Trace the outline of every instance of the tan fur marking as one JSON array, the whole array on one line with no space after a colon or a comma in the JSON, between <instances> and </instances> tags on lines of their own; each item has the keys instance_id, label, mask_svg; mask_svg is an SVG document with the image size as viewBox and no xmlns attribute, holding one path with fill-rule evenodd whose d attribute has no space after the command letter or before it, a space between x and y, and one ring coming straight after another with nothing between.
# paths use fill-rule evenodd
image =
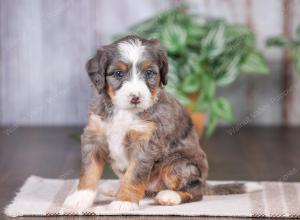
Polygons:
<instances>
[{"instance_id":1,"label":"tan fur marking","mask_svg":"<svg viewBox=\"0 0 300 220\"><path fill-rule=\"evenodd\" d=\"M116 92L115 91L112 87L113 86L109 85L106 87L106 90L108 94L110 97L114 97Z\"/></svg>"},{"instance_id":2,"label":"tan fur marking","mask_svg":"<svg viewBox=\"0 0 300 220\"><path fill-rule=\"evenodd\" d=\"M125 72L126 70L127 72L127 65L120 61L121 62L119 62L115 65L121 70Z\"/></svg>"},{"instance_id":3,"label":"tan fur marking","mask_svg":"<svg viewBox=\"0 0 300 220\"><path fill-rule=\"evenodd\" d=\"M101 125L102 121L101 123L101 118L97 115L93 113L90 113L89 120L87 125L85 129L90 132L103 133L104 133L104 130Z\"/></svg>"},{"instance_id":4,"label":"tan fur marking","mask_svg":"<svg viewBox=\"0 0 300 220\"><path fill-rule=\"evenodd\" d=\"M192 201L193 197L193 195L189 192L178 191L178 189L180 186L180 178L175 175L173 175L171 174L172 166L167 166L162 169L161 175L165 184L167 188L173 190L177 192L181 198L181 203Z\"/></svg>"},{"instance_id":5,"label":"tan fur marking","mask_svg":"<svg viewBox=\"0 0 300 220\"><path fill-rule=\"evenodd\" d=\"M152 64L153 63L149 60L146 60L146 61L142 63L141 67L142 71L144 71L150 68ZM160 86L158 85L153 89L151 90L152 98L153 99L155 99L160 88Z\"/></svg>"},{"instance_id":6,"label":"tan fur marking","mask_svg":"<svg viewBox=\"0 0 300 220\"><path fill-rule=\"evenodd\" d=\"M99 180L102 175L105 162L104 163L104 160L95 161L97 160L93 158L91 162L88 167L86 167L84 171L80 177L78 188L78 190L89 189L95 190L98 184L98 182Z\"/></svg>"},{"instance_id":7,"label":"tan fur marking","mask_svg":"<svg viewBox=\"0 0 300 220\"><path fill-rule=\"evenodd\" d=\"M135 164L133 161L129 166L126 172L121 181L121 183L119 191L117 195L116 199L122 201L128 201L138 203L143 198L145 191L145 183L136 181L133 176L133 171L135 168Z\"/></svg>"},{"instance_id":8,"label":"tan fur marking","mask_svg":"<svg viewBox=\"0 0 300 220\"><path fill-rule=\"evenodd\" d=\"M154 100L157 96L158 92L160 88L160 86L158 85L153 89L151 91L152 99Z\"/></svg>"},{"instance_id":9,"label":"tan fur marking","mask_svg":"<svg viewBox=\"0 0 300 220\"><path fill-rule=\"evenodd\" d=\"M141 69L144 70L146 70L151 67L152 63L150 60L145 60L147 61L143 62L142 66L141 64Z\"/></svg>"},{"instance_id":10,"label":"tan fur marking","mask_svg":"<svg viewBox=\"0 0 300 220\"><path fill-rule=\"evenodd\" d=\"M127 135L130 140L130 141L135 142L139 142L144 143L149 141L153 133L156 128L156 127L155 123L146 121L145 123L144 121L143 127L144 127L142 131L134 130L132 130L128 131Z\"/></svg>"},{"instance_id":11,"label":"tan fur marking","mask_svg":"<svg viewBox=\"0 0 300 220\"><path fill-rule=\"evenodd\" d=\"M193 195L191 193L187 192L180 191L176 191L179 195L181 198L181 203L183 203L188 202L193 200Z\"/></svg>"},{"instance_id":12,"label":"tan fur marking","mask_svg":"<svg viewBox=\"0 0 300 220\"><path fill-rule=\"evenodd\" d=\"M167 166L163 168L161 172L161 177L163 180L168 189L175 190L177 190L180 183L180 178L174 175L171 175L171 171L172 167L171 166Z\"/></svg>"}]
</instances>

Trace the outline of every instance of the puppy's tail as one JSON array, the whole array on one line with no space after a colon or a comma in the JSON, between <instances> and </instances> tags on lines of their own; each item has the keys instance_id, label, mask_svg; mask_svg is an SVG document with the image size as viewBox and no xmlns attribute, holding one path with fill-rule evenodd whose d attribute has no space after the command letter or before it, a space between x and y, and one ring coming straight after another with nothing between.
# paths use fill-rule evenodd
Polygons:
<instances>
[{"instance_id":1,"label":"puppy's tail","mask_svg":"<svg viewBox=\"0 0 300 220\"><path fill-rule=\"evenodd\" d=\"M215 185L206 183L205 187L204 188L204 195L220 195L239 194L248 193L253 192L260 191L264 188L261 187L263 186L258 183L250 182L252 183L233 183L221 184L217 184Z\"/></svg>"}]
</instances>

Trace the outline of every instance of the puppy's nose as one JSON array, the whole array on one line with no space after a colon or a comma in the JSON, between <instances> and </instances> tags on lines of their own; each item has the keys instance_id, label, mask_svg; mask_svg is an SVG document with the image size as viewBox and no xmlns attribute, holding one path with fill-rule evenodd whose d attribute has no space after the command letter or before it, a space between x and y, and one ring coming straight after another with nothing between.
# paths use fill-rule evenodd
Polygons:
<instances>
[{"instance_id":1,"label":"puppy's nose","mask_svg":"<svg viewBox=\"0 0 300 220\"><path fill-rule=\"evenodd\" d=\"M131 98L130 102L132 102L130 103L136 105L140 103L140 97L135 95L132 95Z\"/></svg>"}]
</instances>

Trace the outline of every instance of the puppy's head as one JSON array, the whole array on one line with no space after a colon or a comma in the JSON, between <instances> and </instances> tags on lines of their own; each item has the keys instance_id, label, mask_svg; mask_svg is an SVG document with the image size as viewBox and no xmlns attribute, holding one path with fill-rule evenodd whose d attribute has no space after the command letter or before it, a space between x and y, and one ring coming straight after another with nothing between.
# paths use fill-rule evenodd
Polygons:
<instances>
[{"instance_id":1,"label":"puppy's head","mask_svg":"<svg viewBox=\"0 0 300 220\"><path fill-rule=\"evenodd\" d=\"M97 89L99 93L105 92L111 97L112 101L116 108L137 111L142 111L150 107L155 101L158 93L162 86L167 84L167 79L168 65L166 52L158 40L153 39L149 40L136 36L128 36L109 45L103 47L98 50L96 56L87 62L87 71L91 80Z\"/></svg>"}]
</instances>

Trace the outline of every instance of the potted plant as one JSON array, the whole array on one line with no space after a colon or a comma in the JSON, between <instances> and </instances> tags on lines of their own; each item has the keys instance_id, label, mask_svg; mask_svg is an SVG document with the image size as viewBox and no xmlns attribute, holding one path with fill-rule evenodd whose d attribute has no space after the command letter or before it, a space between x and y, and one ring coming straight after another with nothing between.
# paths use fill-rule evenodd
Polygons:
<instances>
[{"instance_id":1,"label":"potted plant","mask_svg":"<svg viewBox=\"0 0 300 220\"><path fill-rule=\"evenodd\" d=\"M137 34L147 38L157 38L163 43L167 51L169 62L169 80L166 89L177 97L180 102L187 107L191 114L194 123L199 133L202 133L204 121L204 112L207 118L206 131L206 136L211 135L220 120L228 121L232 120L232 109L230 104L226 98L217 96L216 91L217 87L227 86L231 83L242 73L249 73L264 74L268 73L268 67L263 56L256 46L254 33L244 25L236 24L229 24L224 20L206 19L196 14L191 13L186 5L181 5L168 11L163 12L153 17L135 25L129 29L129 34ZM115 37L115 39L125 35L120 35Z\"/></svg>"},{"instance_id":2,"label":"potted plant","mask_svg":"<svg viewBox=\"0 0 300 220\"><path fill-rule=\"evenodd\" d=\"M300 74L300 25L299 25L296 31L296 37L293 39L289 39L283 36L270 37L267 41L267 45L271 47L276 47L287 48L289 52L289 56L292 58L294 65L295 70Z\"/></svg>"}]
</instances>

